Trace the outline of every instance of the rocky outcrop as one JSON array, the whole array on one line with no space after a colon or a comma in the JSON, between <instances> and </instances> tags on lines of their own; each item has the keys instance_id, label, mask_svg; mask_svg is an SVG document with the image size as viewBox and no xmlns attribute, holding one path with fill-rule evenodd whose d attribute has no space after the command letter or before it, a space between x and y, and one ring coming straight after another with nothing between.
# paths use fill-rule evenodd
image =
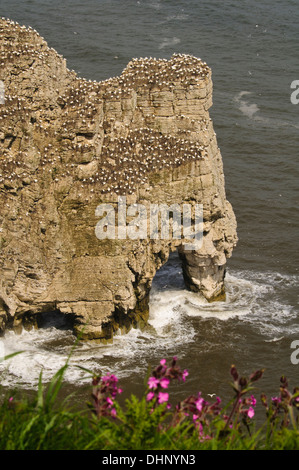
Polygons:
<instances>
[{"instance_id":1,"label":"rocky outcrop","mask_svg":"<svg viewBox=\"0 0 299 470\"><path fill-rule=\"evenodd\" d=\"M65 60L35 31L4 19L0 19L0 77L5 89L5 101L0 107L0 317L2 332L8 327L16 328L34 322L39 313L53 310L68 314L74 319L74 331L84 338L98 340L110 339L115 331L146 322L150 287L155 273L167 260L170 252L178 249L182 259L184 275L187 286L209 300L223 299L225 266L237 241L235 217L231 205L226 199L222 160L208 110L212 104L211 69L200 59L186 55L175 55L169 60L148 58L131 60L120 76L101 82L87 81L68 69ZM135 233L139 230L132 204L139 204L148 214L154 204L181 207L184 203L193 210L199 205L203 205L203 233L202 246L190 251L182 240L172 235L168 238L156 237L124 236L120 222L120 200L127 212L126 229L133 220ZM120 227L115 238L99 237L103 204L114 211L116 224ZM174 225L173 210L170 215L170 226Z\"/></svg>"}]
</instances>

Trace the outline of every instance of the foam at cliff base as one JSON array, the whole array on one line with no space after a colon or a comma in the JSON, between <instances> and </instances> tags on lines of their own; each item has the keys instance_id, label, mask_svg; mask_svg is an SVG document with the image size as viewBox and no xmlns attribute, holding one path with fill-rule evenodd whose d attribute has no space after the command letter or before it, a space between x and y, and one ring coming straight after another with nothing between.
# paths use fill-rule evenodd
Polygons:
<instances>
[{"instance_id":1,"label":"foam at cliff base","mask_svg":"<svg viewBox=\"0 0 299 470\"><path fill-rule=\"evenodd\" d=\"M254 116L259 110L258 106L254 103L250 104L249 101L242 99L245 96L251 95L253 93L246 91L242 91L236 95L234 99L238 104L238 106L240 110L243 114L251 119L255 117Z\"/></svg>"},{"instance_id":2,"label":"foam at cliff base","mask_svg":"<svg viewBox=\"0 0 299 470\"><path fill-rule=\"evenodd\" d=\"M285 288L294 288L298 283L298 276L292 276L269 272L263 273L246 271L232 273L228 272L225 279L226 297L225 301L209 303L195 293L185 290L183 286L179 289L165 291L161 290L162 283L164 276L159 272L160 277L153 286L153 293L151 297L152 312L151 323L158 328L163 327L171 317L171 311L176 311L175 320L183 323L189 318L209 319L217 321L227 321L233 318L239 319L243 324L247 323L265 337L265 341L273 340L285 335L299 331L299 326L296 321L297 317L296 310L290 305L284 303L281 295ZM174 273L176 268L174 264L167 268L167 275L175 278Z\"/></svg>"}]
</instances>

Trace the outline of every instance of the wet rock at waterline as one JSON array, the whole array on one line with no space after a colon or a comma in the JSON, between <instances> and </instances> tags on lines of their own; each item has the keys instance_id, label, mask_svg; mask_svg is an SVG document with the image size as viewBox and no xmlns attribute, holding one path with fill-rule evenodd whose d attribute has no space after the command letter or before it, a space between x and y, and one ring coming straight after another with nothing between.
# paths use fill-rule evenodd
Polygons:
<instances>
[{"instance_id":1,"label":"wet rock at waterline","mask_svg":"<svg viewBox=\"0 0 299 470\"><path fill-rule=\"evenodd\" d=\"M169 253L177 249L182 259L184 278L188 287L211 301L223 298L225 266L237 241L235 215L226 198L222 160L208 110L212 104L212 88L211 71L205 62L192 56L177 54L168 59L133 59L119 76L101 82L87 81L68 69L65 60L42 39L37 32L5 19L0 19L0 45L1 81L4 86L4 97L0 109L0 329L37 326L39 313L51 311L60 312L73 318L74 332L83 338L103 341L111 339L116 331L126 331L132 326L141 326L147 321L149 291L156 272L168 259ZM175 233L175 210L184 212L183 206L190 208L191 222L195 222L196 207L202 207L202 241L192 249ZM161 208L163 204L168 208L169 237L162 238L161 230L151 237L150 215L153 208ZM108 224L114 236L105 235L103 220L109 211L115 226Z\"/></svg>"}]
</instances>

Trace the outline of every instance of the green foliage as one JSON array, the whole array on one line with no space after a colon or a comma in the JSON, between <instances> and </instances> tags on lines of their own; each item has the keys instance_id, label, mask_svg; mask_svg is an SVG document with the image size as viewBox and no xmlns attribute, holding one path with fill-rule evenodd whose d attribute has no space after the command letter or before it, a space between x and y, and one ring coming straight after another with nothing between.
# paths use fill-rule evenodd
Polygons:
<instances>
[{"instance_id":1,"label":"green foliage","mask_svg":"<svg viewBox=\"0 0 299 470\"><path fill-rule=\"evenodd\" d=\"M299 450L298 399L298 387L291 393L285 378L281 378L280 395L268 403L266 397L262 394L261 400L266 410L266 419L264 424L257 429L253 417L254 399L247 394L252 393L252 383L260 378L264 371L257 371L247 379L240 377L233 365L232 370L234 398L225 407L221 408L219 399L214 403L208 403L199 395L189 397L174 407L166 400L169 394L165 392L171 380L185 380L188 371L181 372L174 359L169 367L163 359L148 379L145 394L140 399L133 395L121 407L116 400L117 393L122 393L117 384L117 379L113 374L102 377L92 375L91 403L80 412L72 409L72 394L62 401L60 398L64 383L64 376L69 361L53 377L48 385L44 386L41 371L35 396L29 400L14 393L5 397L0 405L0 450L7 450L191 450Z\"/></svg>"},{"instance_id":2,"label":"green foliage","mask_svg":"<svg viewBox=\"0 0 299 470\"><path fill-rule=\"evenodd\" d=\"M131 450L150 449L154 449L159 448L162 433L160 431L160 427L166 418L165 411L165 404L155 409L151 413L151 404L146 401L145 397L143 397L139 400L133 394L130 399L126 400L126 408L124 411L117 405L117 421L114 426L113 433L114 448Z\"/></svg>"},{"instance_id":3,"label":"green foliage","mask_svg":"<svg viewBox=\"0 0 299 470\"><path fill-rule=\"evenodd\" d=\"M0 408L0 450L51 450L76 449L84 445L85 441L90 435L91 429L86 420L82 419L79 413L74 413L65 409L47 409L41 406L36 399L28 403L25 399L20 400L14 399L6 399Z\"/></svg>"}]
</instances>

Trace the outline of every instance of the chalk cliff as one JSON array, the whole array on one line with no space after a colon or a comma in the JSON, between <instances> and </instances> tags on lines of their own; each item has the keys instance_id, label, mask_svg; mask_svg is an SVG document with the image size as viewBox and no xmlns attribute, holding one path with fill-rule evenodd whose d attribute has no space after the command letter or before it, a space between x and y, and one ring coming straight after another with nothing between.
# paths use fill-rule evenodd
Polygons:
<instances>
[{"instance_id":1,"label":"chalk cliff","mask_svg":"<svg viewBox=\"0 0 299 470\"><path fill-rule=\"evenodd\" d=\"M167 260L170 252L179 249L186 285L209 300L223 299L225 266L237 241L235 215L226 197L222 160L208 110L212 104L212 87L211 70L202 60L188 55L173 55L170 60L149 58L131 60L120 76L99 82L85 80L67 68L65 59L47 45L46 41L34 30L2 18L0 22L0 78L5 88L5 102L0 105L0 329L26 327L38 321L38 313L56 310L74 318L74 333L83 332L83 338L102 341L112 338L115 331L146 323L150 287L155 273ZM179 238L135 238L122 237L99 239L96 235L96 227L100 220L98 205L110 204L117 216L119 197L125 197L126 209L136 203L148 210L154 204L203 205L203 240L201 248L189 251Z\"/></svg>"}]
</instances>

